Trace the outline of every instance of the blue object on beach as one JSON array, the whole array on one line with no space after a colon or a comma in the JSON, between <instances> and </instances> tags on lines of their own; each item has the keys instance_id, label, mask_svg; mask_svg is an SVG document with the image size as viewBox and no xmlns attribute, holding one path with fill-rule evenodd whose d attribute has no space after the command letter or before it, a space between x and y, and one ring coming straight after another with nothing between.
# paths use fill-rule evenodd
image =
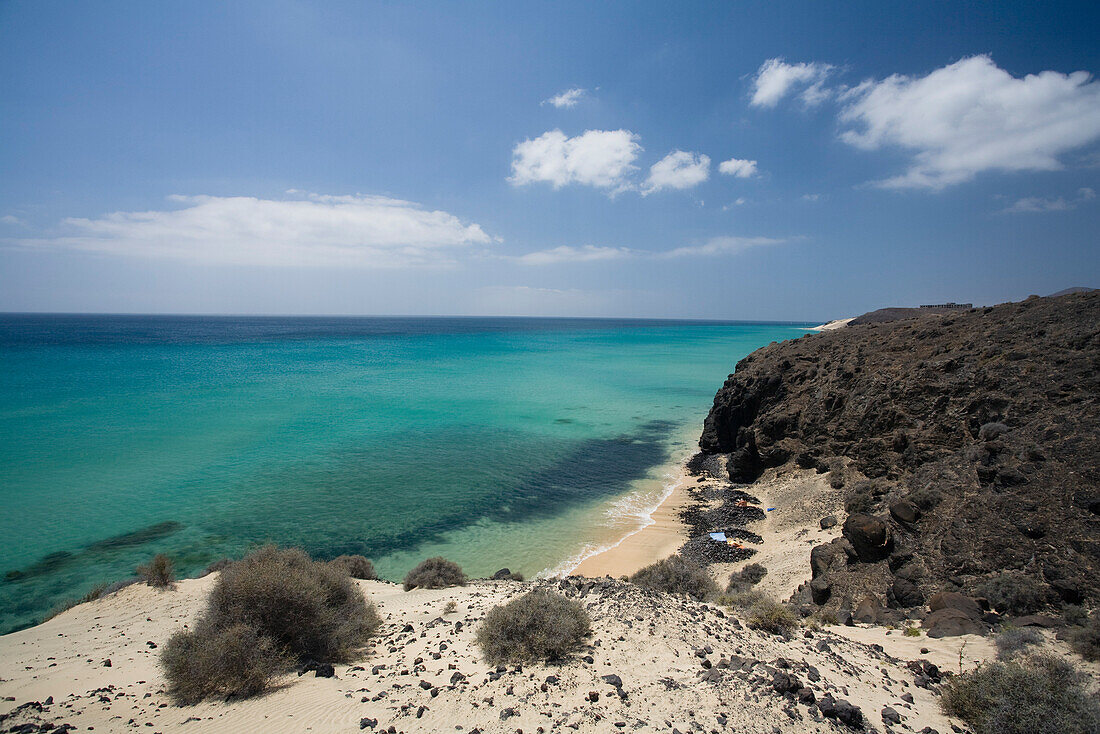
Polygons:
<instances>
[{"instance_id":1,"label":"blue object on beach","mask_svg":"<svg viewBox=\"0 0 1100 734\"><path fill-rule=\"evenodd\" d=\"M715 532L709 534L711 539L722 542L726 542L727 540L725 533L721 532Z\"/></svg>"},{"instance_id":2,"label":"blue object on beach","mask_svg":"<svg viewBox=\"0 0 1100 734\"><path fill-rule=\"evenodd\" d=\"M774 510L777 508L772 507L771 508L767 508L767 510L765 511L769 512Z\"/></svg>"}]
</instances>

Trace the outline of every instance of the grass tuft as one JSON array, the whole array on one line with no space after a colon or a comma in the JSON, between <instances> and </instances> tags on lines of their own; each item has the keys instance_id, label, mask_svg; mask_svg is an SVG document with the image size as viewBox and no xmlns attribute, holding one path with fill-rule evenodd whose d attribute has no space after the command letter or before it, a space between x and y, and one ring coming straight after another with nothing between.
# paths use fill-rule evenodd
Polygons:
<instances>
[{"instance_id":1,"label":"grass tuft","mask_svg":"<svg viewBox=\"0 0 1100 734\"><path fill-rule=\"evenodd\" d=\"M135 570L137 574L147 585L157 588L168 588L175 579L172 559L163 554L156 554L148 564L139 565Z\"/></svg>"}]
</instances>

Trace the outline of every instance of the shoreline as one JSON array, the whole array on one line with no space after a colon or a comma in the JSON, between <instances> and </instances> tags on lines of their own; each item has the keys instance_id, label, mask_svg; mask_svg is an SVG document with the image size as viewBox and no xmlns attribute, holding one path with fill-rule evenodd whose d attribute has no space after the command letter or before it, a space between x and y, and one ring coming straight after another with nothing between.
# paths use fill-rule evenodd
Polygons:
<instances>
[{"instance_id":1,"label":"shoreline","mask_svg":"<svg viewBox=\"0 0 1100 734\"><path fill-rule=\"evenodd\" d=\"M619 576L629 575L644 567L675 553L688 538L687 527L680 519L680 511L692 500L687 491L687 483L691 478L686 469L686 459L678 464L679 475L673 479L670 489L661 501L648 515L648 523L625 535L612 545L597 551L583 558L562 575L574 575L590 577Z\"/></svg>"}]
</instances>

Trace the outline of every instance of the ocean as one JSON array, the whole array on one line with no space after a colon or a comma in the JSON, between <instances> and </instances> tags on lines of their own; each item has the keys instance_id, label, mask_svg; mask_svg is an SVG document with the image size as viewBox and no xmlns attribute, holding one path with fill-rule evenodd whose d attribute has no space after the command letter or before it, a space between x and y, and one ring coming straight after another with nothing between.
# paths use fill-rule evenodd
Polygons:
<instances>
[{"instance_id":1,"label":"ocean","mask_svg":"<svg viewBox=\"0 0 1100 734\"><path fill-rule=\"evenodd\" d=\"M740 358L770 342L799 337L810 324L580 319L365 317L217 317L0 314L0 632L26 626L98 583L124 579L157 552L172 556L179 576L195 575L212 562L266 542L300 546L320 558L355 552L371 558L383 579L399 580L418 560L438 554L455 560L473 577L505 567L529 575L560 573L647 522L648 514L670 490L678 464L692 452L715 392Z\"/></svg>"}]
</instances>

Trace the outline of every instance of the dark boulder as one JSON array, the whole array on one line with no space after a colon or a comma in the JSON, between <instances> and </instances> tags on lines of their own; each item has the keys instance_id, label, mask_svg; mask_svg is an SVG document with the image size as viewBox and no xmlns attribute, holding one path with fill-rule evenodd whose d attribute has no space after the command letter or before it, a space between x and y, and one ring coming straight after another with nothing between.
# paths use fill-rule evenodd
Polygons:
<instances>
[{"instance_id":1,"label":"dark boulder","mask_svg":"<svg viewBox=\"0 0 1100 734\"><path fill-rule=\"evenodd\" d=\"M831 694L826 694L817 704L824 717L836 719L848 726L857 729L862 728L863 718L861 710L845 700L835 700Z\"/></svg>"},{"instance_id":2,"label":"dark boulder","mask_svg":"<svg viewBox=\"0 0 1100 734\"><path fill-rule=\"evenodd\" d=\"M838 520L835 515L831 515L821 518L819 523L822 530L830 529L838 524Z\"/></svg>"},{"instance_id":3,"label":"dark boulder","mask_svg":"<svg viewBox=\"0 0 1100 734\"><path fill-rule=\"evenodd\" d=\"M933 612L944 609L955 609L974 619L980 618L982 610L978 601L958 592L938 592L929 599L929 609Z\"/></svg>"},{"instance_id":4,"label":"dark boulder","mask_svg":"<svg viewBox=\"0 0 1100 734\"><path fill-rule=\"evenodd\" d=\"M826 604L831 596L832 585L829 579L828 575L820 575L812 580L809 585L812 601L819 606Z\"/></svg>"},{"instance_id":5,"label":"dark boulder","mask_svg":"<svg viewBox=\"0 0 1100 734\"><path fill-rule=\"evenodd\" d=\"M921 511L919 507L913 503L907 500L898 500L890 504L889 509L891 515L898 521L910 525L916 523L921 517Z\"/></svg>"},{"instance_id":6,"label":"dark boulder","mask_svg":"<svg viewBox=\"0 0 1100 734\"><path fill-rule=\"evenodd\" d=\"M889 526L882 518L857 513L849 516L846 520L843 527L843 535L853 546L860 561L867 562L875 562L883 560L889 555L892 544L892 538Z\"/></svg>"},{"instance_id":7,"label":"dark boulder","mask_svg":"<svg viewBox=\"0 0 1100 734\"><path fill-rule=\"evenodd\" d=\"M975 618L958 609L948 607L933 611L924 618L922 625L928 637L933 638L938 638L971 634L985 635L988 629L981 623L980 618Z\"/></svg>"},{"instance_id":8,"label":"dark boulder","mask_svg":"<svg viewBox=\"0 0 1100 734\"><path fill-rule=\"evenodd\" d=\"M916 584L901 577L895 579L888 592L888 602L895 608L904 608L920 606L924 603L924 595Z\"/></svg>"},{"instance_id":9,"label":"dark boulder","mask_svg":"<svg viewBox=\"0 0 1100 734\"><path fill-rule=\"evenodd\" d=\"M857 605L852 616L855 621L866 624L875 624L879 619L882 607L878 600L871 596L866 596Z\"/></svg>"}]
</instances>

